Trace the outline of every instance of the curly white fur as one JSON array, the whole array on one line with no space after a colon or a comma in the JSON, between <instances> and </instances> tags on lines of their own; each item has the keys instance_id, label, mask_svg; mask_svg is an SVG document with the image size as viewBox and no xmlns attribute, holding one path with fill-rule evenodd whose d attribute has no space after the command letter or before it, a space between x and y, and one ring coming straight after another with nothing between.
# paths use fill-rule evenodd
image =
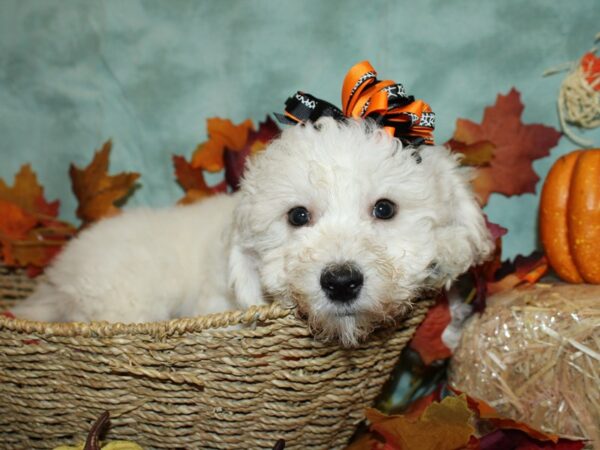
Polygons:
<instances>
[{"instance_id":1,"label":"curly white fur","mask_svg":"<svg viewBox=\"0 0 600 450\"><path fill-rule=\"evenodd\" d=\"M445 148L424 146L417 150L423 162L417 163L413 148L403 149L399 141L369 122L352 120L344 123L322 118L316 125L290 127L264 151L249 161L239 194L213 197L197 204L160 210L139 210L101 221L71 242L47 271L47 278L30 298L14 309L15 315L40 320L103 320L125 322L153 321L241 308L276 298L296 303L316 333L326 338L337 337L344 345L354 345L374 327L408 309L411 301L426 291L443 287L471 266L489 257L493 245L479 207L469 188L469 172L459 166L456 157ZM357 299L349 303L331 302L318 281L325 266L353 262L364 273L364 284ZM376 200L386 198L398 205L398 213L390 220L376 219L371 213ZM295 228L288 223L287 211L302 205L312 214L309 225Z\"/></svg>"}]
</instances>

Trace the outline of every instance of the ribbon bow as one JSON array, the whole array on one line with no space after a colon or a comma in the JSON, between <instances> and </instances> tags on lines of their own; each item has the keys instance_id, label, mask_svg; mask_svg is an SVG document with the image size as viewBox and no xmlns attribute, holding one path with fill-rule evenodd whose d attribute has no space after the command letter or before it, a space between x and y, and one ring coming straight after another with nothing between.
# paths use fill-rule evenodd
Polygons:
<instances>
[{"instance_id":1,"label":"ribbon bow","mask_svg":"<svg viewBox=\"0 0 600 450\"><path fill-rule=\"evenodd\" d=\"M345 77L342 89L342 97L343 111L330 103L303 92L298 92L293 96L287 99L284 114L275 114L280 122L288 124L294 124L317 120L321 117L332 117L337 120L344 120L349 117L358 118L370 118L380 125L391 135L399 139L406 145L418 146L422 144L433 145L433 132L435 125L435 116L428 104L421 100L415 100L413 96L407 95L403 85L390 80L381 81L377 79L377 73L367 60L357 64L350 69Z\"/></svg>"}]
</instances>

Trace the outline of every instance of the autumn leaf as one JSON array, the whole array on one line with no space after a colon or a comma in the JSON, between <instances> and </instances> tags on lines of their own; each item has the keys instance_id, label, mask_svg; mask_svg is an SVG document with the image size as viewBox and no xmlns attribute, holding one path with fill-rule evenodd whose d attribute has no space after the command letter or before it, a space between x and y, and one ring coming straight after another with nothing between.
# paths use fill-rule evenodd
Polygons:
<instances>
[{"instance_id":1,"label":"autumn leaf","mask_svg":"<svg viewBox=\"0 0 600 450\"><path fill-rule=\"evenodd\" d=\"M108 175L109 161L112 144L109 139L100 150L95 152L92 162L85 169L80 169L71 164L69 172L72 184L72 189L79 202L76 214L86 225L102 218L112 216L118 213L120 209L114 204L124 199L132 192L135 182L139 177L139 173L123 173L112 176Z\"/></svg>"},{"instance_id":2,"label":"autumn leaf","mask_svg":"<svg viewBox=\"0 0 600 450\"><path fill-rule=\"evenodd\" d=\"M461 163L462 165L479 167L482 166L489 166L493 158L496 147L491 141L479 141L469 144L452 139L445 144L455 152L462 154Z\"/></svg>"},{"instance_id":3,"label":"autumn leaf","mask_svg":"<svg viewBox=\"0 0 600 450\"><path fill-rule=\"evenodd\" d=\"M9 187L4 181L0 179L0 256L4 264L10 267L25 267L30 275L36 275L45 267L75 233L75 228L71 225L58 219L59 201L47 202L44 196L43 188L39 183L36 175L29 165L24 165L15 176L13 186Z\"/></svg>"},{"instance_id":4,"label":"autumn leaf","mask_svg":"<svg viewBox=\"0 0 600 450\"><path fill-rule=\"evenodd\" d=\"M28 233L38 222L37 218L32 214L27 213L25 210L16 204L0 199L0 231L2 238L11 239L24 239Z\"/></svg>"},{"instance_id":5,"label":"autumn leaf","mask_svg":"<svg viewBox=\"0 0 600 450\"><path fill-rule=\"evenodd\" d=\"M189 163L183 157L174 157L174 162L177 180L187 193L180 203L190 203L218 192L225 192L228 185L232 191L237 191L245 167L246 159L250 156L263 150L270 141L281 132L273 120L267 116L266 120L260 123L258 129L255 130L252 121L247 120L236 126L229 120L214 118L207 120L208 141L197 146ZM224 170L225 182L214 186L208 186L205 180L204 171L211 172L216 172Z\"/></svg>"},{"instance_id":6,"label":"autumn leaf","mask_svg":"<svg viewBox=\"0 0 600 450\"><path fill-rule=\"evenodd\" d=\"M226 192L227 189L226 182L224 181L215 186L209 187L204 178L204 170L200 168L195 168L182 156L174 155L172 157L175 170L175 175L178 182L185 192L185 196L177 202L180 204L189 204L202 199L213 194Z\"/></svg>"},{"instance_id":7,"label":"autumn leaf","mask_svg":"<svg viewBox=\"0 0 600 450\"><path fill-rule=\"evenodd\" d=\"M467 404L470 409L477 413L479 419L488 421L498 428L505 429L513 429L523 431L533 438L540 441L551 441L554 443L558 442L559 436L554 434L548 433L532 428L528 424L510 419L499 414L496 409L483 400L468 395L453 387L449 386L450 390L461 397L466 399Z\"/></svg>"},{"instance_id":8,"label":"autumn leaf","mask_svg":"<svg viewBox=\"0 0 600 450\"><path fill-rule=\"evenodd\" d=\"M193 154L191 163L192 167L202 169L211 172L218 172L224 168L224 159L223 154L226 148L235 151L239 151L243 149L247 142L248 134L253 127L253 123L249 119L238 125L234 125L229 119L211 118L207 120L207 127L208 141L199 144Z\"/></svg>"},{"instance_id":9,"label":"autumn leaf","mask_svg":"<svg viewBox=\"0 0 600 450\"><path fill-rule=\"evenodd\" d=\"M543 252L535 251L527 256L517 255L513 262L509 261L504 261L500 266L494 275L495 281L488 282L488 294L490 295L510 289L526 283L532 284L536 282L547 273L549 265Z\"/></svg>"},{"instance_id":10,"label":"autumn leaf","mask_svg":"<svg viewBox=\"0 0 600 450\"><path fill-rule=\"evenodd\" d=\"M20 206L27 211L54 217L57 216L60 203L58 200L49 203L45 200L43 188L39 183L36 175L29 164L25 164L14 177L14 182L12 187L7 186L3 180L0 180L0 199Z\"/></svg>"},{"instance_id":11,"label":"autumn leaf","mask_svg":"<svg viewBox=\"0 0 600 450\"><path fill-rule=\"evenodd\" d=\"M539 178L532 168L532 161L549 155L549 150L557 144L562 134L551 127L539 124L522 124L521 117L524 107L520 100L520 93L514 88L506 95L498 95L496 104L485 109L482 123L478 124L466 119L458 119L454 136L447 144L452 150L465 155L465 164L478 165L477 174L473 182L473 187L482 205L486 205L490 195L494 192L510 196L529 192L534 193L536 184ZM493 148L493 157L489 154Z\"/></svg>"},{"instance_id":12,"label":"autumn leaf","mask_svg":"<svg viewBox=\"0 0 600 450\"><path fill-rule=\"evenodd\" d=\"M526 433L518 430L510 429L498 429L489 433L477 440L476 446L469 447L465 450L496 450L501 449L524 450L580 450L584 448L586 442L580 441L572 441L565 439L560 439L556 442L546 441L540 441L533 438Z\"/></svg>"},{"instance_id":13,"label":"autumn leaf","mask_svg":"<svg viewBox=\"0 0 600 450\"><path fill-rule=\"evenodd\" d=\"M407 409L403 413L403 415L408 418L416 418L422 415L423 412L434 402L439 402L441 399L441 386L438 386L436 389L427 395L424 396L417 399L409 405Z\"/></svg>"},{"instance_id":14,"label":"autumn leaf","mask_svg":"<svg viewBox=\"0 0 600 450\"><path fill-rule=\"evenodd\" d=\"M471 268L469 271L474 286L471 298L471 302L474 312L481 312L485 309L488 292L488 283L495 280L495 274L502 265L501 259L502 251L502 238L508 231L507 229L489 221L486 215L484 215L487 227L495 244L494 252L489 260L477 266Z\"/></svg>"},{"instance_id":15,"label":"autumn leaf","mask_svg":"<svg viewBox=\"0 0 600 450\"><path fill-rule=\"evenodd\" d=\"M464 397L447 397L440 402L435 402L429 405L419 417L409 417L405 415L394 415L388 416L373 409L367 409L365 415L371 424L370 429L371 437L363 438L362 447L356 446L350 447L354 450L393 449L400 450L452 450L464 447L469 441L475 429L469 424L472 414Z\"/></svg>"},{"instance_id":16,"label":"autumn leaf","mask_svg":"<svg viewBox=\"0 0 600 450\"><path fill-rule=\"evenodd\" d=\"M442 334L451 321L451 316L448 301L444 294L437 297L436 303L428 312L425 318L416 331L409 345L413 349L419 353L424 364L428 365L437 360L449 358L452 354L451 350L446 346L442 340Z\"/></svg>"},{"instance_id":17,"label":"autumn leaf","mask_svg":"<svg viewBox=\"0 0 600 450\"><path fill-rule=\"evenodd\" d=\"M267 116L266 120L260 123L258 130L251 129L248 134L247 142L240 150L226 148L224 154L225 178L228 184L234 191L238 189L245 165L246 159L250 156L255 154L265 149L268 143L280 133L280 130L272 119Z\"/></svg>"}]
</instances>

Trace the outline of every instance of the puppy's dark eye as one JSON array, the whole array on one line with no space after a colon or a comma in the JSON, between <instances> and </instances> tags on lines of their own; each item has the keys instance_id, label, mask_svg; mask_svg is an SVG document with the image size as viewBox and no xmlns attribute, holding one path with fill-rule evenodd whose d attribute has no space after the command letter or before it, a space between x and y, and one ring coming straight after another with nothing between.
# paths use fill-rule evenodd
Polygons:
<instances>
[{"instance_id":1,"label":"puppy's dark eye","mask_svg":"<svg viewBox=\"0 0 600 450\"><path fill-rule=\"evenodd\" d=\"M306 208L302 206L298 206L291 209L288 213L288 220L291 225L298 227L306 225L310 222L310 213Z\"/></svg>"},{"instance_id":2,"label":"puppy's dark eye","mask_svg":"<svg viewBox=\"0 0 600 450\"><path fill-rule=\"evenodd\" d=\"M391 201L387 199L379 199L375 204L372 213L375 218L383 220L387 220L393 218L396 213L396 205Z\"/></svg>"}]
</instances>

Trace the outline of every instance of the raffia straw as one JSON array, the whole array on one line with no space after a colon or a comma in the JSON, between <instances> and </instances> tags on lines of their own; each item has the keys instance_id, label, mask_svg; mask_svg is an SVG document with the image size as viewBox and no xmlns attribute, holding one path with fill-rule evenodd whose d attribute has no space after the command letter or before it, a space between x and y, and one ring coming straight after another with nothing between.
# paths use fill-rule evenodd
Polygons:
<instances>
[{"instance_id":1,"label":"raffia straw","mask_svg":"<svg viewBox=\"0 0 600 450\"><path fill-rule=\"evenodd\" d=\"M548 76L565 70L569 70L569 72L561 84L557 101L558 110L561 127L565 134L574 142L583 147L590 147L594 145L593 142L577 135L567 124L570 123L582 128L591 129L600 126L600 92L596 90L597 85L600 84L600 78L596 79L591 85L586 78L589 74L581 65L579 61L575 62L569 63L545 71L543 75ZM600 33L596 36L596 40L600 39ZM590 51L595 52L595 48Z\"/></svg>"},{"instance_id":2,"label":"raffia straw","mask_svg":"<svg viewBox=\"0 0 600 450\"><path fill-rule=\"evenodd\" d=\"M466 326L459 346L453 358L450 374L450 384L470 395L487 401L502 414L547 432L574 439L589 439L600 449L600 286L584 285L539 285L492 296L483 315L472 318Z\"/></svg>"}]
</instances>

